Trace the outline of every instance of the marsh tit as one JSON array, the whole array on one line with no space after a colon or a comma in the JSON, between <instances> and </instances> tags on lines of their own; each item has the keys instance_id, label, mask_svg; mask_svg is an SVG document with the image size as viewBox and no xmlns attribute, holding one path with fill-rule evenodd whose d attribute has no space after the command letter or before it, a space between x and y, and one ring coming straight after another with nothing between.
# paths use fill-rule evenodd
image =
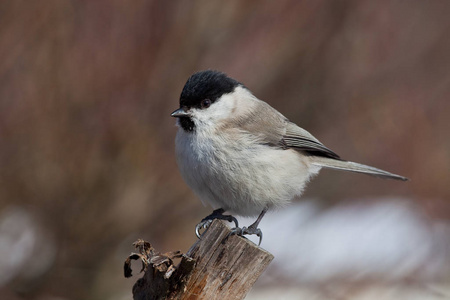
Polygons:
<instances>
[{"instance_id":1,"label":"marsh tit","mask_svg":"<svg viewBox=\"0 0 450 300\"><path fill-rule=\"evenodd\" d=\"M207 70L193 74L187 81L180 95L180 107L170 115L177 118L178 131L176 137L176 156L178 165L183 178L205 205L210 204L214 210L212 214L203 219L196 227L197 237L201 228L206 228L213 219L223 219L234 222L236 226L231 232L238 235L255 234L262 240L262 231L257 227L267 210L285 206L294 198L300 196L309 180L318 173L321 168L326 168L361 173L379 177L406 181L407 178L379 169L361 164L344 160L304 129L291 122L279 112L253 95L249 89L239 82L218 71ZM256 221L248 227L239 228L238 223L233 214L241 216L258 216ZM232 215L222 215L226 211Z\"/></svg>"}]
</instances>

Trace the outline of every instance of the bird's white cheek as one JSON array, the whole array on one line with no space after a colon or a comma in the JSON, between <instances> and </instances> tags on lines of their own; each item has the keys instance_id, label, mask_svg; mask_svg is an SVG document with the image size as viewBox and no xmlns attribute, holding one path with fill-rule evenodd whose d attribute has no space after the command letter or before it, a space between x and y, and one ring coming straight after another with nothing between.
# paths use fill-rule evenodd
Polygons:
<instances>
[{"instance_id":1,"label":"bird's white cheek","mask_svg":"<svg viewBox=\"0 0 450 300\"><path fill-rule=\"evenodd\" d=\"M229 119L233 117L233 112L236 105L236 101L235 97L231 94L223 96L209 107L210 108L204 109L194 109L192 112L193 119L197 120L199 126L211 126L219 123L224 120Z\"/></svg>"}]
</instances>

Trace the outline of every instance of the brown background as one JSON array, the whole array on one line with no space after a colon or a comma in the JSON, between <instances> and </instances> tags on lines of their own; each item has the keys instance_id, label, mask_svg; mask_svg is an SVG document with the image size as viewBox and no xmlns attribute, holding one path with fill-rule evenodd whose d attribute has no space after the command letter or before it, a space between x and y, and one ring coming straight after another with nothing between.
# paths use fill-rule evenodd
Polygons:
<instances>
[{"instance_id":1,"label":"brown background","mask_svg":"<svg viewBox=\"0 0 450 300\"><path fill-rule=\"evenodd\" d=\"M149 240L160 250L185 250L196 240L193 231L195 223L211 210L200 203L181 179L174 158L175 121L169 114L178 107L179 94L189 74L202 69L218 69L241 81L259 97L308 130L342 157L386 169L411 178L409 183L390 182L357 175L325 171L311 184L306 195L319 199L327 206L357 197L394 195L410 199L431 219L449 220L450 118L450 3L445 1L167 1L17 1L0 2L0 217L6 218L18 211L34 222L32 226L39 234L27 260L0 285L1 299L48 299L129 299L134 279L122 278L122 262L132 249L130 244L139 237ZM48 263L35 274L30 274L26 267L39 262L39 247L47 247ZM11 261L10 253L0 250L0 261ZM5 232L19 227L11 217L12 226L0 227Z\"/></svg>"}]
</instances>

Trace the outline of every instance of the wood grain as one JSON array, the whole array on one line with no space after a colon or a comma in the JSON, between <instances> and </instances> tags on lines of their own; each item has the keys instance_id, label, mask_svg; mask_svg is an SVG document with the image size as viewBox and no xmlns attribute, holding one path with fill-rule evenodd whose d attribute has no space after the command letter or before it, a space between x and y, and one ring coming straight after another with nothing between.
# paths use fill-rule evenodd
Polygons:
<instances>
[{"instance_id":1,"label":"wood grain","mask_svg":"<svg viewBox=\"0 0 450 300\"><path fill-rule=\"evenodd\" d=\"M171 261L167 261L165 266L149 264L143 278L139 279L133 288L133 295L135 300L162 299L243 299L256 281L273 259L273 255L253 243L245 238L233 235L229 237L230 229L221 221L215 220L199 240L195 242L176 267L170 265Z\"/></svg>"}]
</instances>

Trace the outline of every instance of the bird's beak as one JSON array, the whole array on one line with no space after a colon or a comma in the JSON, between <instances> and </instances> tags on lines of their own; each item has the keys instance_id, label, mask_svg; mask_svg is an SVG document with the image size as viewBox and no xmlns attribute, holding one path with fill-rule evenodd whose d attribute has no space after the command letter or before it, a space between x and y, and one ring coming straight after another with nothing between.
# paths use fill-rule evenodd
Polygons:
<instances>
[{"instance_id":1,"label":"bird's beak","mask_svg":"<svg viewBox=\"0 0 450 300\"><path fill-rule=\"evenodd\" d=\"M176 110L170 115L173 117L185 117L191 115L187 112L186 112L184 108L180 108Z\"/></svg>"}]
</instances>

